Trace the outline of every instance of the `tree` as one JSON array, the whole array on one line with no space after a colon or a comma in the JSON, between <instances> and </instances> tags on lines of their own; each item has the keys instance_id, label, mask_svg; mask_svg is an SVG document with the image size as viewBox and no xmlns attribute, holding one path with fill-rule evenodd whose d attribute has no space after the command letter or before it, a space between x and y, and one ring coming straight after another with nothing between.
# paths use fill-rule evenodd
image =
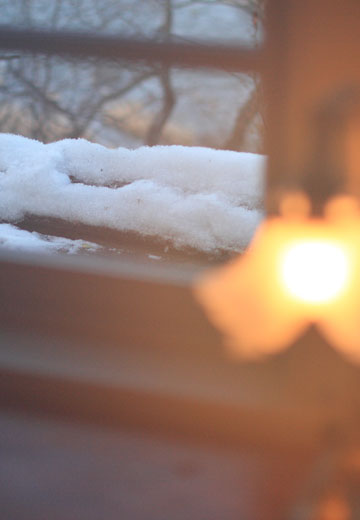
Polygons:
<instances>
[{"instance_id":1,"label":"tree","mask_svg":"<svg viewBox=\"0 0 360 520\"><path fill-rule=\"evenodd\" d=\"M22 134L47 142L67 137L84 137L108 144L135 146L144 143L151 145L161 142L173 142L203 144L219 147L223 145L221 136L228 133L224 147L238 149L244 147L245 138L259 108L259 80L242 74L232 75L225 74L218 82L226 97L232 97L236 106L229 109L227 129L217 128L220 122L214 115L218 108L215 102L217 93L210 86L209 73L199 71L195 73L173 70L167 67L117 64L90 60L79 63L54 57L3 55L0 61L0 123L2 131ZM149 0L145 2L138 0L104 0L101 4L96 0L15 0L11 3L0 0L2 15L5 22L31 27L40 25L49 28L101 31L156 38L160 41L186 38L185 23L181 22L189 10L198 7L203 25L210 7L220 6L247 15L252 22L252 40L258 42L264 2L260 0ZM237 89L246 90L251 100L237 99ZM207 122L195 113L200 108L209 114ZM187 126L182 122L186 111L188 119ZM201 81L207 85L201 94ZM207 37L213 28L208 24ZM194 109L188 108L193 103Z\"/></svg>"}]
</instances>

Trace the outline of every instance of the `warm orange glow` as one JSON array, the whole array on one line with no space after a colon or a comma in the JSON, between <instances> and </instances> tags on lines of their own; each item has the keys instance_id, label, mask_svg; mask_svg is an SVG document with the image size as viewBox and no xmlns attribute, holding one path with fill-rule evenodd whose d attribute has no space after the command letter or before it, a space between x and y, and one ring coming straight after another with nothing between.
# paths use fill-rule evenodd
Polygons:
<instances>
[{"instance_id":1,"label":"warm orange glow","mask_svg":"<svg viewBox=\"0 0 360 520\"><path fill-rule=\"evenodd\" d=\"M346 252L340 243L317 239L319 240L306 240L290 245L283 255L281 268L282 272L282 280L290 294L295 298L301 301L309 303L318 304L334 300L342 291L348 281L349 273L349 261Z\"/></svg>"},{"instance_id":2,"label":"warm orange glow","mask_svg":"<svg viewBox=\"0 0 360 520\"><path fill-rule=\"evenodd\" d=\"M301 334L310 323L315 323L331 343L352 358L360 362L360 215L353 200L345 198L330 200L323 218L308 217L302 209L293 213L286 211L286 215L267 219L259 228L247 252L223 267L216 269L198 282L195 288L196 294L208 313L209 317L224 333L228 344L235 353L246 358L255 358L277 352L287 347Z\"/></svg>"}]
</instances>

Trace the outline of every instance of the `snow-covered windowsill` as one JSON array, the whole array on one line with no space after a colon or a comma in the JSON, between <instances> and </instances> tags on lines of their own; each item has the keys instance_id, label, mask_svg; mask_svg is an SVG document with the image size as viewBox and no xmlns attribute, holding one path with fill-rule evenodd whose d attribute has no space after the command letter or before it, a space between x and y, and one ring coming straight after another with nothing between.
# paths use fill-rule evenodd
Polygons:
<instances>
[{"instance_id":1,"label":"snow-covered windowsill","mask_svg":"<svg viewBox=\"0 0 360 520\"><path fill-rule=\"evenodd\" d=\"M135 150L121 148L111 149L80 139L69 139L46 145L20 136L0 133L0 249L36 252L57 252L75 254L115 255L117 259L130 256L139 251L150 260L182 259L186 256L203 260L223 258L241 251L246 247L260 220L263 190L264 157L255 154L176 146L143 147Z\"/></svg>"}]
</instances>

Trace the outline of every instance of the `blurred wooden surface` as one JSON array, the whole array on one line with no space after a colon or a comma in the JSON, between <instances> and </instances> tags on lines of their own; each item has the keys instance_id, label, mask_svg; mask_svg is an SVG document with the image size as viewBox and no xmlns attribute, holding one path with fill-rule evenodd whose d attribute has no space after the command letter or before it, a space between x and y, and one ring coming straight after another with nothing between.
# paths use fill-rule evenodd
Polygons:
<instances>
[{"instance_id":1,"label":"blurred wooden surface","mask_svg":"<svg viewBox=\"0 0 360 520\"><path fill-rule=\"evenodd\" d=\"M265 98L267 113L267 148L269 156L268 179L268 208L270 212L277 212L280 195L289 187L297 187L302 177L312 165L313 157L316 152L318 128L316 126L319 109L340 95L352 89L359 91L360 81L360 71L358 64L360 45L359 33L360 3L354 0L274 0L268 2L267 43L266 47L267 57L265 61ZM359 118L357 114L357 130L359 127ZM357 181L357 195L360 193ZM358 178L358 167L355 172ZM320 173L315 171L314 176Z\"/></svg>"},{"instance_id":2,"label":"blurred wooden surface","mask_svg":"<svg viewBox=\"0 0 360 520\"><path fill-rule=\"evenodd\" d=\"M294 497L306 462L274 453L257 453L253 451L212 448L199 444L153 436L134 430L109 430L31 415L1 412L0 417L0 490L1 518L8 520L131 520L247 520L279 518L279 514Z\"/></svg>"}]
</instances>

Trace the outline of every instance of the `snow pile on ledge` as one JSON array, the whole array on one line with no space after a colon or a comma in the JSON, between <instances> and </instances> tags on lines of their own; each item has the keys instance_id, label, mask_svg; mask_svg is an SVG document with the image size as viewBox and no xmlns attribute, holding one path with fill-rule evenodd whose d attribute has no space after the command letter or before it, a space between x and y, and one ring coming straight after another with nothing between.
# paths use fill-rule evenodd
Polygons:
<instances>
[{"instance_id":1,"label":"snow pile on ledge","mask_svg":"<svg viewBox=\"0 0 360 520\"><path fill-rule=\"evenodd\" d=\"M43 235L39 233L26 231L9 224L2 223L0 226L0 246L7 249L19 251L48 252L59 252L71 254L75 254L82 250L93 251L100 249L99 245L89 242L81 240L75 240L59 237Z\"/></svg>"},{"instance_id":2,"label":"snow pile on ledge","mask_svg":"<svg viewBox=\"0 0 360 520\"><path fill-rule=\"evenodd\" d=\"M122 148L111 149L80 139L73 140L69 139L45 145L37 141L9 134L0 134L0 221L17 222L27 215L54 217L96 226L103 226L123 231L131 231L172 241L175 247L189 246L207 252L219 250L241 250L248 244L261 218L261 207L263 192L264 157L254 154L177 146L142 147L134 151Z\"/></svg>"}]
</instances>

